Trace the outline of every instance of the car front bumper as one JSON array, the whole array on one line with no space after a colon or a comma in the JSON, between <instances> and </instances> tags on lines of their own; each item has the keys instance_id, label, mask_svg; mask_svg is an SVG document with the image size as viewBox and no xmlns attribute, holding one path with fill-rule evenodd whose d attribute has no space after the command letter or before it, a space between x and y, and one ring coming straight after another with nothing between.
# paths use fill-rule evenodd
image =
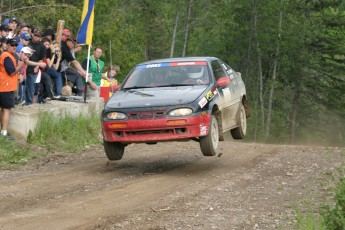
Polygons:
<instances>
[{"instance_id":1,"label":"car front bumper","mask_svg":"<svg viewBox=\"0 0 345 230\"><path fill-rule=\"evenodd\" d=\"M145 120L138 120L102 121L102 132L104 140L110 142L120 142L125 144L134 143L140 143L147 142L145 143L164 141L173 141L193 138L208 135L210 119L211 115L206 114L202 115L189 117L171 118L165 118Z\"/></svg>"}]
</instances>

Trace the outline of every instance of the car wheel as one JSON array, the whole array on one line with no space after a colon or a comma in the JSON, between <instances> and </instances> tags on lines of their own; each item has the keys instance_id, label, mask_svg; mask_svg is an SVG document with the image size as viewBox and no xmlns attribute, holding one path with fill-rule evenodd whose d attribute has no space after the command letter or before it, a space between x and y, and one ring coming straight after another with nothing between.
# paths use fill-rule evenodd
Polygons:
<instances>
[{"instance_id":1,"label":"car wheel","mask_svg":"<svg viewBox=\"0 0 345 230\"><path fill-rule=\"evenodd\" d=\"M104 148L106 155L109 160L118 160L122 159L124 152L125 145L124 147L124 145L117 142L111 142L103 141L104 143Z\"/></svg>"},{"instance_id":2,"label":"car wheel","mask_svg":"<svg viewBox=\"0 0 345 230\"><path fill-rule=\"evenodd\" d=\"M211 117L208 135L203 137L200 137L200 147L202 152L204 156L214 156L218 153L219 133L218 124L217 120L214 115L211 115Z\"/></svg>"},{"instance_id":3,"label":"car wheel","mask_svg":"<svg viewBox=\"0 0 345 230\"><path fill-rule=\"evenodd\" d=\"M238 118L239 120L239 125L238 127L231 130L231 134L234 139L243 139L245 137L247 128L246 115L245 109L242 103L240 105Z\"/></svg>"}]
</instances>

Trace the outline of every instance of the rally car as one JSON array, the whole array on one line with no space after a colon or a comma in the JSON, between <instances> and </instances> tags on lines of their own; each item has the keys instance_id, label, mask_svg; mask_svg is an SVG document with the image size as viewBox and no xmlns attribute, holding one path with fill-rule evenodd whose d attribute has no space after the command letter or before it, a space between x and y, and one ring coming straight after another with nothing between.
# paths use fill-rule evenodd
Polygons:
<instances>
[{"instance_id":1,"label":"rally car","mask_svg":"<svg viewBox=\"0 0 345 230\"><path fill-rule=\"evenodd\" d=\"M223 132L230 132L234 139L243 139L246 134L247 126L246 119L249 115L249 109L245 86L240 73L236 72L226 63L215 57L189 57L187 58L173 58L150 61L139 64L129 73L119 88L106 103L102 112L102 130L105 152L108 160L118 160L122 159L125 147L132 143L141 143L152 144L165 141L180 141L193 140L199 142L201 150L204 156L213 156L218 154L218 143L223 140Z\"/></svg>"}]
</instances>

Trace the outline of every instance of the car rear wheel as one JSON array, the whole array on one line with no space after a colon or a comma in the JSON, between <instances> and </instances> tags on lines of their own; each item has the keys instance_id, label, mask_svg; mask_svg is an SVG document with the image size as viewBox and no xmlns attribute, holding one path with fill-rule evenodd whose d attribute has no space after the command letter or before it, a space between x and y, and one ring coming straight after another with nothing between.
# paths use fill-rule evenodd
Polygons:
<instances>
[{"instance_id":1,"label":"car rear wheel","mask_svg":"<svg viewBox=\"0 0 345 230\"><path fill-rule=\"evenodd\" d=\"M243 139L245 137L247 129L246 114L245 109L242 103L240 105L238 118L239 120L239 125L238 127L231 130L231 134L234 139Z\"/></svg>"},{"instance_id":2,"label":"car rear wheel","mask_svg":"<svg viewBox=\"0 0 345 230\"><path fill-rule=\"evenodd\" d=\"M118 160L122 159L124 152L125 145L121 144L117 142L108 142L104 140L104 148L106 155L109 160Z\"/></svg>"},{"instance_id":3,"label":"car rear wheel","mask_svg":"<svg viewBox=\"0 0 345 230\"><path fill-rule=\"evenodd\" d=\"M215 156L218 152L219 135L218 124L217 119L214 117L216 116L211 115L210 125L208 135L203 137L200 137L200 147L202 152L204 156Z\"/></svg>"}]
</instances>

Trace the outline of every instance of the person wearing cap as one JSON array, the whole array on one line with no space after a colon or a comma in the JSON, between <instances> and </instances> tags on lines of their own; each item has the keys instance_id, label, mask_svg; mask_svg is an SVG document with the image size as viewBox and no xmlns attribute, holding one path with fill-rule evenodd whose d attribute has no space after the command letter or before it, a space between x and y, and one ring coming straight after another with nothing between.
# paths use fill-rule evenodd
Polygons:
<instances>
[{"instance_id":1,"label":"person wearing cap","mask_svg":"<svg viewBox=\"0 0 345 230\"><path fill-rule=\"evenodd\" d=\"M21 104L25 103L25 94L24 96L25 88L26 70L27 66L27 62L29 62L29 58L32 54L33 51L32 51L30 47L26 46L25 45L18 53L17 51L18 56L23 55L25 55L27 58L21 69L20 69L18 73L19 75L23 80L22 82L19 82L18 87L18 94L16 98L15 99L15 104Z\"/></svg>"},{"instance_id":2,"label":"person wearing cap","mask_svg":"<svg viewBox=\"0 0 345 230\"><path fill-rule=\"evenodd\" d=\"M69 38L71 36L71 32L67 29L63 29L62 33L61 40L65 42L67 38Z\"/></svg>"},{"instance_id":3,"label":"person wearing cap","mask_svg":"<svg viewBox=\"0 0 345 230\"><path fill-rule=\"evenodd\" d=\"M8 18L4 19L4 20L2 24L3 25L8 25L10 19Z\"/></svg>"},{"instance_id":4,"label":"person wearing cap","mask_svg":"<svg viewBox=\"0 0 345 230\"><path fill-rule=\"evenodd\" d=\"M8 35L10 30L7 25L1 25L0 28L0 37L5 37L6 39Z\"/></svg>"},{"instance_id":5,"label":"person wearing cap","mask_svg":"<svg viewBox=\"0 0 345 230\"><path fill-rule=\"evenodd\" d=\"M54 43L55 41L55 34L53 30L53 29L48 28L48 29L45 30L43 37L45 37L51 42L49 43Z\"/></svg>"},{"instance_id":6,"label":"person wearing cap","mask_svg":"<svg viewBox=\"0 0 345 230\"><path fill-rule=\"evenodd\" d=\"M19 42L18 46L16 50L17 53L19 53L23 47L28 46L31 38L31 35L27 32L23 32L25 33L20 34L19 38Z\"/></svg>"},{"instance_id":7,"label":"person wearing cap","mask_svg":"<svg viewBox=\"0 0 345 230\"><path fill-rule=\"evenodd\" d=\"M22 52L21 52L18 59L18 64L15 56L16 52L16 48L18 44L15 40L11 39L7 40L7 47L8 45L7 51L3 52L0 56L0 104L1 110L0 114L1 122L0 120L1 125L1 129L0 134L5 137L9 138L7 130L8 125L10 116L11 109L14 108L15 91L17 90L18 84L18 80L20 83L23 79L17 74L24 64L25 61L28 57Z\"/></svg>"},{"instance_id":8,"label":"person wearing cap","mask_svg":"<svg viewBox=\"0 0 345 230\"><path fill-rule=\"evenodd\" d=\"M29 105L33 103L34 102L35 88L35 84L39 71L40 66L39 68L40 63L45 65L44 61L46 54L46 50L45 46L41 43L41 38L43 34L40 29L36 28L32 31L32 36L30 42L29 40L29 45L32 49L34 51L30 58L28 59L33 63L28 63L27 70L26 83L25 81L26 86L25 95L25 105Z\"/></svg>"},{"instance_id":9,"label":"person wearing cap","mask_svg":"<svg viewBox=\"0 0 345 230\"><path fill-rule=\"evenodd\" d=\"M86 73L86 72L82 67L78 60L75 59L75 54L74 49L76 44L73 38L69 37L65 41L61 41L61 51L62 55L61 62L59 68L60 73L61 71L62 77L63 79L64 77L65 82L70 81L73 85L74 92L78 95L76 96L82 96L84 92L84 86L82 78L86 78L86 76L91 76L91 74ZM97 86L91 81L88 83L92 86L90 87L96 88ZM72 66L73 68L70 67Z\"/></svg>"},{"instance_id":10,"label":"person wearing cap","mask_svg":"<svg viewBox=\"0 0 345 230\"><path fill-rule=\"evenodd\" d=\"M10 18L9 21L8 26L10 30L8 37L9 38L13 38L15 36L15 32L19 23L18 19L14 17L12 18Z\"/></svg>"},{"instance_id":11,"label":"person wearing cap","mask_svg":"<svg viewBox=\"0 0 345 230\"><path fill-rule=\"evenodd\" d=\"M65 28L62 32L61 40L65 42L66 42L66 41L69 37L69 39L74 42L74 47L72 51L73 53L74 51L74 53L79 51L82 50L82 46L78 45L77 46L76 40L77 39L73 38L71 33L70 30L66 29Z\"/></svg>"}]
</instances>

